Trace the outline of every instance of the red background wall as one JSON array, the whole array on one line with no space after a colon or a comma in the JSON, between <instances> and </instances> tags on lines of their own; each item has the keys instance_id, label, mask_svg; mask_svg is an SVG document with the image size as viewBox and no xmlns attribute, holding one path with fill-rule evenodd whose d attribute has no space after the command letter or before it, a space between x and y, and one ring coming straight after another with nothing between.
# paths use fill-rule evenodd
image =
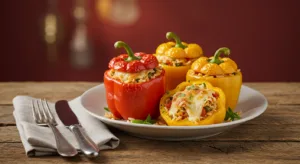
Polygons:
<instances>
[{"instance_id":1,"label":"red background wall","mask_svg":"<svg viewBox=\"0 0 300 164\"><path fill-rule=\"evenodd\" d=\"M72 16L72 0L58 1L64 28L64 37L59 48L59 60L55 63L48 63L46 56L46 47L43 41L42 31L40 22L47 6L47 1L41 0L3 0L1 6L1 25L0 29L1 37L0 81L77 81L102 81L103 73L110 58L121 53L113 48L114 41L122 40L130 44L133 50L153 53L159 44L166 41L165 36L166 31L174 31L185 41L199 43L207 56L212 55L216 49L222 46L228 46L232 52L231 56L238 64L244 75L244 81L300 81L299 65L300 27L299 0L190 0L138 0L141 11L139 20L131 26L117 26L101 21L95 11L95 1L89 0L88 34L94 47L94 63L89 69L79 70L72 67L70 61L69 43L75 26Z\"/></svg>"}]
</instances>

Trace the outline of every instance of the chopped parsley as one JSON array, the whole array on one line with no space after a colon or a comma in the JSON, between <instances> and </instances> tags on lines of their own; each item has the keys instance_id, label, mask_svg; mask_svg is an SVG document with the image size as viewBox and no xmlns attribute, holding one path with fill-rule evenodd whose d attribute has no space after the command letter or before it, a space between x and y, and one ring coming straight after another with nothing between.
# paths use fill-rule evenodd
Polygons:
<instances>
[{"instance_id":1,"label":"chopped parsley","mask_svg":"<svg viewBox=\"0 0 300 164\"><path fill-rule=\"evenodd\" d=\"M241 118L237 112L231 111L233 110L229 107L227 111L226 110L226 115L224 120L227 121L234 121L236 119L240 119Z\"/></svg>"},{"instance_id":2,"label":"chopped parsley","mask_svg":"<svg viewBox=\"0 0 300 164\"><path fill-rule=\"evenodd\" d=\"M110 75L113 76L114 76L115 72L114 71L110 71Z\"/></svg>"},{"instance_id":3,"label":"chopped parsley","mask_svg":"<svg viewBox=\"0 0 300 164\"><path fill-rule=\"evenodd\" d=\"M207 112L211 111L213 109L208 106L204 106L204 108L206 111Z\"/></svg>"},{"instance_id":4,"label":"chopped parsley","mask_svg":"<svg viewBox=\"0 0 300 164\"><path fill-rule=\"evenodd\" d=\"M152 75L153 77L155 73L154 72L150 72L148 74L148 78L151 79Z\"/></svg>"},{"instance_id":5,"label":"chopped parsley","mask_svg":"<svg viewBox=\"0 0 300 164\"><path fill-rule=\"evenodd\" d=\"M200 88L195 87L197 86L193 84L191 85L186 87L187 90L197 90ZM208 88L207 87L205 83L202 83L197 85L198 86L203 85L204 88Z\"/></svg>"},{"instance_id":6,"label":"chopped parsley","mask_svg":"<svg viewBox=\"0 0 300 164\"><path fill-rule=\"evenodd\" d=\"M152 76L154 76L157 71L155 67L153 70L154 71L148 72L148 77L150 80Z\"/></svg>"},{"instance_id":7,"label":"chopped parsley","mask_svg":"<svg viewBox=\"0 0 300 164\"><path fill-rule=\"evenodd\" d=\"M194 84L192 85L187 87L187 90L197 89L196 88Z\"/></svg>"},{"instance_id":8,"label":"chopped parsley","mask_svg":"<svg viewBox=\"0 0 300 164\"><path fill-rule=\"evenodd\" d=\"M151 117L149 114L145 120L136 119L130 121L133 123L142 124L152 124L156 123L156 120L151 119Z\"/></svg>"},{"instance_id":9,"label":"chopped parsley","mask_svg":"<svg viewBox=\"0 0 300 164\"><path fill-rule=\"evenodd\" d=\"M193 99L193 95L191 94L189 98L189 100L192 100Z\"/></svg>"},{"instance_id":10,"label":"chopped parsley","mask_svg":"<svg viewBox=\"0 0 300 164\"><path fill-rule=\"evenodd\" d=\"M108 107L104 107L104 111L105 110L108 112L110 112L110 109Z\"/></svg>"},{"instance_id":11,"label":"chopped parsley","mask_svg":"<svg viewBox=\"0 0 300 164\"><path fill-rule=\"evenodd\" d=\"M187 95L183 93L181 93L177 96L180 97L185 97Z\"/></svg>"},{"instance_id":12,"label":"chopped parsley","mask_svg":"<svg viewBox=\"0 0 300 164\"><path fill-rule=\"evenodd\" d=\"M178 67L183 65L183 63L175 63L175 66Z\"/></svg>"}]
</instances>

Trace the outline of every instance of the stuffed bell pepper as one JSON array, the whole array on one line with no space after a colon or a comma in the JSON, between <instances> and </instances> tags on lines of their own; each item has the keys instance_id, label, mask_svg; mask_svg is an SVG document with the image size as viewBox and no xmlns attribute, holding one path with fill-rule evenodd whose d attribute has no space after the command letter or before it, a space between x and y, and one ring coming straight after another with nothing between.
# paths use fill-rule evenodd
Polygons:
<instances>
[{"instance_id":1,"label":"stuffed bell pepper","mask_svg":"<svg viewBox=\"0 0 300 164\"><path fill-rule=\"evenodd\" d=\"M119 48L124 47L128 54L123 54L119 56L113 58L109 63L109 68L104 74L104 83L106 91L106 96L109 110L113 114L115 118L118 118L127 120L128 118L141 119L145 119L149 115L153 118L159 117L159 102L161 97L165 92L165 85L164 87L165 79L165 72L158 64L158 62L155 56L151 54L139 53L134 54L130 47L126 43L119 41L114 44L115 48Z\"/></svg>"},{"instance_id":2,"label":"stuffed bell pepper","mask_svg":"<svg viewBox=\"0 0 300 164\"><path fill-rule=\"evenodd\" d=\"M236 63L228 57L221 58L220 55L223 54L229 57L230 51L228 48L224 47L219 49L215 52L214 56L209 58L205 57L201 57L194 62L191 67L186 76L186 81L196 81L201 80L209 81L213 86L221 88L224 92L226 96L226 108L230 107L233 111L238 101L239 96L242 83L242 74Z\"/></svg>"},{"instance_id":3,"label":"stuffed bell pepper","mask_svg":"<svg viewBox=\"0 0 300 164\"><path fill-rule=\"evenodd\" d=\"M170 42L164 43L160 45L157 47L155 56L156 56L158 60L160 65L163 67L166 72L166 89L169 90L174 89L177 85L183 81L185 81L186 74L190 67L193 62L194 61L201 56L203 56L203 52L201 47L199 45L195 44L189 44L182 42L181 41L179 37L174 33L172 32L168 32L165 37L169 40L175 40L175 42Z\"/></svg>"},{"instance_id":4,"label":"stuffed bell pepper","mask_svg":"<svg viewBox=\"0 0 300 164\"><path fill-rule=\"evenodd\" d=\"M214 87L207 81L198 81L196 82L183 82L178 85L174 90L167 91L161 99L160 104L160 112L161 116L164 120L169 126L187 126L206 125L220 123L224 121L225 116L226 112L225 103L225 96L223 92L220 88Z\"/></svg>"}]
</instances>

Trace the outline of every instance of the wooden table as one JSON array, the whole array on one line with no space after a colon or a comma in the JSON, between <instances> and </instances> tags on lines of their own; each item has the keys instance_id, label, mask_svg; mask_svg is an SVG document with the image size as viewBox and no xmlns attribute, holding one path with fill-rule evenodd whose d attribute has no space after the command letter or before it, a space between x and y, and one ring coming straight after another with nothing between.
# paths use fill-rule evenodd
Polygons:
<instances>
[{"instance_id":1,"label":"wooden table","mask_svg":"<svg viewBox=\"0 0 300 164\"><path fill-rule=\"evenodd\" d=\"M25 154L12 114L13 111L12 100L16 95L29 95L35 97L45 98L51 101L55 101L61 99L71 99L80 95L86 90L98 84L99 83L75 82L66 82L52 83L46 82L40 83L28 82L22 83L0 83L0 163L53 163L86 162L93 163L97 162L114 163L186 163L190 162L218 163L222 162L229 163L255 163L259 162L278 163L300 163L300 83L244 83L249 86L261 92L267 97L269 104L267 111L257 118L241 125L223 134L200 141L180 142L168 142L156 141L136 138L114 129L115 135L120 138L121 142L118 148L113 150L102 151L100 157L94 160L90 160L81 155L75 158L64 158L57 156L28 158Z\"/></svg>"}]
</instances>

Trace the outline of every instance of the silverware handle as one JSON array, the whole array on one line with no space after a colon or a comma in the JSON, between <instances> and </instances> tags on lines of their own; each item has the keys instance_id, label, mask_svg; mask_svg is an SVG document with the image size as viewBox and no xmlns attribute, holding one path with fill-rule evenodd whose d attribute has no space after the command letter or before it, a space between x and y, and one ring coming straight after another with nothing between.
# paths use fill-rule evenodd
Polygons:
<instances>
[{"instance_id":1,"label":"silverware handle","mask_svg":"<svg viewBox=\"0 0 300 164\"><path fill-rule=\"evenodd\" d=\"M94 157L98 156L99 149L98 147L87 134L86 134L81 126L77 124L73 125L72 125L69 127L70 129L74 134L76 138L83 153L88 157Z\"/></svg>"},{"instance_id":2,"label":"silverware handle","mask_svg":"<svg viewBox=\"0 0 300 164\"><path fill-rule=\"evenodd\" d=\"M70 157L74 156L78 154L77 150L71 145L59 131L56 126L52 125L53 124L48 124L48 125L52 130L54 134L56 142L57 151L61 156Z\"/></svg>"}]
</instances>

